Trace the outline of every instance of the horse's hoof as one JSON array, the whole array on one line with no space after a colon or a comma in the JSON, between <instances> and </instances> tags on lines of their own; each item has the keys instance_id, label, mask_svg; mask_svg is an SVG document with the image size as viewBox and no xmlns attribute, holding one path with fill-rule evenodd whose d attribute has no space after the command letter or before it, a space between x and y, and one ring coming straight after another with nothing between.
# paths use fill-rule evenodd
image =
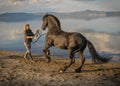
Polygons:
<instances>
[{"instance_id":1,"label":"horse's hoof","mask_svg":"<svg viewBox=\"0 0 120 86\"><path fill-rule=\"evenodd\" d=\"M51 61L51 59L47 59L47 63L50 63Z\"/></svg>"},{"instance_id":2,"label":"horse's hoof","mask_svg":"<svg viewBox=\"0 0 120 86\"><path fill-rule=\"evenodd\" d=\"M76 73L80 73L81 71L81 69L75 69L75 71Z\"/></svg>"},{"instance_id":3,"label":"horse's hoof","mask_svg":"<svg viewBox=\"0 0 120 86\"><path fill-rule=\"evenodd\" d=\"M59 70L60 73L64 73L64 70L62 69Z\"/></svg>"},{"instance_id":4,"label":"horse's hoof","mask_svg":"<svg viewBox=\"0 0 120 86\"><path fill-rule=\"evenodd\" d=\"M28 60L31 62L36 62L32 59Z\"/></svg>"}]
</instances>

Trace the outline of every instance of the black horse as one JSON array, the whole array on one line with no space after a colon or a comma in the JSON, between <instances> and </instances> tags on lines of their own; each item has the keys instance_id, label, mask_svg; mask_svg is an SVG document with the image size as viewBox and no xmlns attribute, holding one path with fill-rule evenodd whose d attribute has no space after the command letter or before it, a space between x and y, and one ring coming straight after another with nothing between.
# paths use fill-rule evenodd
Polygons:
<instances>
[{"instance_id":1,"label":"black horse","mask_svg":"<svg viewBox=\"0 0 120 86\"><path fill-rule=\"evenodd\" d=\"M42 30L45 30L47 26L48 30L46 37L46 42L43 52L44 52L46 57L47 57L49 63L51 60L49 50L49 49L51 46L55 46L55 47L68 50L69 56L71 60L69 65L65 66L64 68L60 69L60 72L65 72L74 62L75 64L75 59L74 57L75 53L78 53L81 58L81 62L82 60L80 67L75 70L76 72L80 72L83 65L85 61L85 59L83 53L83 52L87 45L88 45L89 50L92 57L92 61L96 63L105 63L109 61L109 58L104 58L100 56L99 56L91 42L88 40L81 34L77 32L66 32L61 29L60 20L59 22L58 18L53 15L49 14L47 14L43 17Z\"/></svg>"}]
</instances>

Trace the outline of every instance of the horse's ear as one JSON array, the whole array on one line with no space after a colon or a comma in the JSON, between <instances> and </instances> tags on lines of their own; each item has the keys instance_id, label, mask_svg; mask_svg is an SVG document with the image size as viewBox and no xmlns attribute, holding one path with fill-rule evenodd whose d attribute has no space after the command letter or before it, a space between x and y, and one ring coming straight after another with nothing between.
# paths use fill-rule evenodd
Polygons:
<instances>
[{"instance_id":1,"label":"horse's ear","mask_svg":"<svg viewBox=\"0 0 120 86\"><path fill-rule=\"evenodd\" d=\"M49 14L45 14L42 20L44 20L47 16L48 18Z\"/></svg>"}]
</instances>

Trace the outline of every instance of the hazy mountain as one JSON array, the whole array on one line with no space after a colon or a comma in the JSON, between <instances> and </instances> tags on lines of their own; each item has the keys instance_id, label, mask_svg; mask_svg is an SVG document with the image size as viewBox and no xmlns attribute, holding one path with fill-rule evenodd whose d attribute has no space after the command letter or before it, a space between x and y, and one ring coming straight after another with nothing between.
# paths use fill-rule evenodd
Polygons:
<instances>
[{"instance_id":1,"label":"hazy mountain","mask_svg":"<svg viewBox=\"0 0 120 86\"><path fill-rule=\"evenodd\" d=\"M61 13L57 15L60 15L61 18L69 18L82 19L88 20L98 18L107 16L106 15L106 13L102 11L96 11L87 10L83 11L79 11L68 13Z\"/></svg>"},{"instance_id":2,"label":"hazy mountain","mask_svg":"<svg viewBox=\"0 0 120 86\"><path fill-rule=\"evenodd\" d=\"M7 22L17 22L15 21L19 22L31 20L37 19L41 19L41 15L34 14L30 13L3 13L5 14L0 14L0 21Z\"/></svg>"},{"instance_id":3,"label":"hazy mountain","mask_svg":"<svg viewBox=\"0 0 120 86\"><path fill-rule=\"evenodd\" d=\"M100 18L109 17L116 17L114 16L120 17L120 12L111 12L97 11L86 10L84 11L80 11L72 12L64 13L50 12L47 13L51 14L52 14L58 17L59 18L68 18L81 19L88 20ZM5 14L0 14L0 21L7 22L19 22L31 20L35 20L38 19L38 20L42 19L42 18L46 13L3 13Z\"/></svg>"},{"instance_id":4,"label":"hazy mountain","mask_svg":"<svg viewBox=\"0 0 120 86\"><path fill-rule=\"evenodd\" d=\"M100 18L109 17L120 17L120 12L110 12L98 11L86 10L84 11L79 11L67 13L54 13L55 15L61 18L70 18L81 19L88 20Z\"/></svg>"},{"instance_id":5,"label":"hazy mountain","mask_svg":"<svg viewBox=\"0 0 120 86\"><path fill-rule=\"evenodd\" d=\"M111 17L115 16L116 18L116 16L120 17L120 12L106 12L107 16L110 16L108 17L113 16Z\"/></svg>"}]
</instances>

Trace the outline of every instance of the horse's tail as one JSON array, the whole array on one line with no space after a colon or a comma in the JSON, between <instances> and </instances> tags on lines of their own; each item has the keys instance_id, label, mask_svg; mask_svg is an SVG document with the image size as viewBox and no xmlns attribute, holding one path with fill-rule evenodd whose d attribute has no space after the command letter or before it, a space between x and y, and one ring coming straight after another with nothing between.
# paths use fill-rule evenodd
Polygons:
<instances>
[{"instance_id":1,"label":"horse's tail","mask_svg":"<svg viewBox=\"0 0 120 86\"><path fill-rule=\"evenodd\" d=\"M92 61L95 63L106 63L112 58L104 58L99 55L91 42L89 40L87 41L88 43L88 48L90 53L92 57Z\"/></svg>"}]
</instances>

